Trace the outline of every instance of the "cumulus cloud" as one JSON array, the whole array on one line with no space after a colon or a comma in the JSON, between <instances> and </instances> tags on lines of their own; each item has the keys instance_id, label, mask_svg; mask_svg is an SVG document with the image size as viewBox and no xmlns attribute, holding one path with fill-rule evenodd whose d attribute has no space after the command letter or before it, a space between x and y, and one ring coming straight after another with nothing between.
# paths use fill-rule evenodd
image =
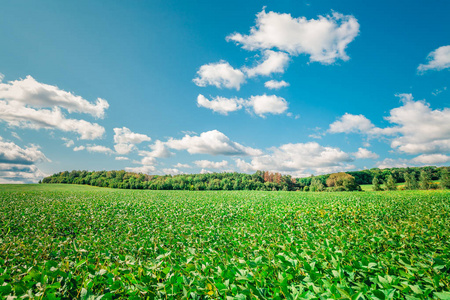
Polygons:
<instances>
[{"instance_id":1,"label":"cumulus cloud","mask_svg":"<svg viewBox=\"0 0 450 300\"><path fill-rule=\"evenodd\" d=\"M395 159L387 158L382 161L376 163L376 166L381 169L390 168L403 168L408 167L409 164L410 166L410 162L408 160L404 159Z\"/></svg>"},{"instance_id":2,"label":"cumulus cloud","mask_svg":"<svg viewBox=\"0 0 450 300\"><path fill-rule=\"evenodd\" d=\"M233 33L227 37L227 41L233 41L241 45L245 49L253 51L256 50L276 49L287 52L292 55L297 55L304 54L309 55L310 62L319 62L323 64L330 64L339 59L344 60L348 60L349 58L345 51L349 43L352 42L359 32L359 24L355 17L348 15L344 15L336 12L331 15L323 16L318 16L318 18L309 20L304 17L294 18L289 14L285 14L273 12L267 12L263 9L260 13L257 14L256 25L252 27L249 34L245 35L238 33Z\"/></svg>"},{"instance_id":3,"label":"cumulus cloud","mask_svg":"<svg viewBox=\"0 0 450 300\"><path fill-rule=\"evenodd\" d=\"M181 139L176 139L170 138L166 143L168 147L178 150L185 150L192 154L199 154L222 155L232 156L237 155L245 155L254 156L262 154L261 150L255 149L250 147L246 147L236 142L230 140L226 135L219 131L215 130L204 132L197 136L186 135Z\"/></svg>"},{"instance_id":4,"label":"cumulus cloud","mask_svg":"<svg viewBox=\"0 0 450 300\"><path fill-rule=\"evenodd\" d=\"M379 158L379 155L365 148L363 148L359 147L357 152L353 153L354 156L359 159L375 159Z\"/></svg>"},{"instance_id":5,"label":"cumulus cloud","mask_svg":"<svg viewBox=\"0 0 450 300\"><path fill-rule=\"evenodd\" d=\"M289 55L284 52L278 52L270 50L265 50L263 60L257 65L251 68L245 67L244 66L243 70L247 75L249 77L254 77L260 75L264 76L268 76L274 73L284 73L285 70L289 61Z\"/></svg>"},{"instance_id":6,"label":"cumulus cloud","mask_svg":"<svg viewBox=\"0 0 450 300\"><path fill-rule=\"evenodd\" d=\"M131 152L131 151L135 149L135 145L147 141L151 141L151 138L144 134L134 133L130 129L126 127L120 128L114 128L114 140L115 144L114 148L118 154L127 154Z\"/></svg>"},{"instance_id":7,"label":"cumulus cloud","mask_svg":"<svg viewBox=\"0 0 450 300\"><path fill-rule=\"evenodd\" d=\"M86 149L86 147L84 146L76 146L78 147L74 147L73 150L74 151L76 152L81 151Z\"/></svg>"},{"instance_id":8,"label":"cumulus cloud","mask_svg":"<svg viewBox=\"0 0 450 300\"><path fill-rule=\"evenodd\" d=\"M402 105L391 110L389 116L384 118L394 126L383 128L375 127L364 115L356 115L346 114L337 121L331 124L328 131L332 133L346 133L355 132L368 135L377 136L392 136L391 141L391 147L407 154L431 154L446 153L450 152L450 112L450 108L438 109L431 109L429 104L424 101L414 101L412 94L398 94L397 96L401 98Z\"/></svg>"},{"instance_id":9,"label":"cumulus cloud","mask_svg":"<svg viewBox=\"0 0 450 300\"><path fill-rule=\"evenodd\" d=\"M251 96L248 103L248 107L252 108L253 112L261 117L264 117L264 115L269 113L272 114L281 114L285 112L288 108L288 103L284 98L273 95L264 95L257 96Z\"/></svg>"},{"instance_id":10,"label":"cumulus cloud","mask_svg":"<svg viewBox=\"0 0 450 300\"><path fill-rule=\"evenodd\" d=\"M143 166L133 167L127 167L124 169L128 172L140 173L145 174L150 174L156 170L155 166L149 165L141 165Z\"/></svg>"},{"instance_id":11,"label":"cumulus cloud","mask_svg":"<svg viewBox=\"0 0 450 300\"><path fill-rule=\"evenodd\" d=\"M129 160L129 158L128 157L118 156L119 157L115 157L115 160L121 161L124 160Z\"/></svg>"},{"instance_id":12,"label":"cumulus cloud","mask_svg":"<svg viewBox=\"0 0 450 300\"><path fill-rule=\"evenodd\" d=\"M172 167L179 168L190 168L192 167L188 164L177 163L177 164Z\"/></svg>"},{"instance_id":13,"label":"cumulus cloud","mask_svg":"<svg viewBox=\"0 0 450 300\"><path fill-rule=\"evenodd\" d=\"M170 152L169 147L163 142L157 139L153 145L149 145L152 150L149 154L149 156L155 157L158 158L167 158L173 155L174 154Z\"/></svg>"},{"instance_id":14,"label":"cumulus cloud","mask_svg":"<svg viewBox=\"0 0 450 300\"><path fill-rule=\"evenodd\" d=\"M197 73L198 77L194 78L193 81L197 86L204 87L208 85L212 85L218 88L223 88L223 87L231 89L232 88L239 90L241 85L245 82L245 76L243 72L239 69L235 69L227 62L223 60L217 63L212 63L201 66Z\"/></svg>"},{"instance_id":15,"label":"cumulus cloud","mask_svg":"<svg viewBox=\"0 0 450 300\"><path fill-rule=\"evenodd\" d=\"M219 113L226 115L230 112L239 110L245 107L248 112L254 113L261 117L265 117L266 114L283 114L288 108L288 102L284 98L273 95L262 95L252 96L248 99L216 97L210 100L200 94L197 99L198 106L207 108Z\"/></svg>"},{"instance_id":16,"label":"cumulus cloud","mask_svg":"<svg viewBox=\"0 0 450 300\"><path fill-rule=\"evenodd\" d=\"M227 98L218 96L212 99L213 100L208 100L204 95L199 94L197 98L197 104L199 107L203 107L207 108L224 115L228 115L229 112L240 110L245 100L237 98Z\"/></svg>"},{"instance_id":17,"label":"cumulus cloud","mask_svg":"<svg viewBox=\"0 0 450 300\"><path fill-rule=\"evenodd\" d=\"M363 115L356 115L345 113L340 119L330 124L328 131L331 133L352 133L350 132L358 133L362 133L369 134L374 132L375 126L372 122Z\"/></svg>"},{"instance_id":18,"label":"cumulus cloud","mask_svg":"<svg viewBox=\"0 0 450 300\"><path fill-rule=\"evenodd\" d=\"M50 160L40 151L38 146L32 144L23 148L12 142L5 141L1 136L0 138L0 183L25 183L36 182L46 175L33 164Z\"/></svg>"},{"instance_id":19,"label":"cumulus cloud","mask_svg":"<svg viewBox=\"0 0 450 300\"><path fill-rule=\"evenodd\" d=\"M271 89L280 89L280 88L289 86L289 83L283 80L279 81L273 80L271 80L264 83L265 87Z\"/></svg>"},{"instance_id":20,"label":"cumulus cloud","mask_svg":"<svg viewBox=\"0 0 450 300\"><path fill-rule=\"evenodd\" d=\"M450 45L446 46L444 46L440 47L433 51L427 56L427 61L429 61L425 64L420 64L418 68L418 73L422 73L429 70L441 70L445 69L450 68Z\"/></svg>"},{"instance_id":21,"label":"cumulus cloud","mask_svg":"<svg viewBox=\"0 0 450 300\"><path fill-rule=\"evenodd\" d=\"M173 175L183 174L183 172L175 168L163 168L162 171L164 174Z\"/></svg>"},{"instance_id":22,"label":"cumulus cloud","mask_svg":"<svg viewBox=\"0 0 450 300\"><path fill-rule=\"evenodd\" d=\"M100 145L90 145L85 148L88 152L99 153L110 154L114 153L114 151L107 147Z\"/></svg>"},{"instance_id":23,"label":"cumulus cloud","mask_svg":"<svg viewBox=\"0 0 450 300\"><path fill-rule=\"evenodd\" d=\"M40 180L47 175L41 171L34 165L13 164L7 163L0 163L0 184L19 184L32 183L36 183Z\"/></svg>"},{"instance_id":24,"label":"cumulus cloud","mask_svg":"<svg viewBox=\"0 0 450 300\"><path fill-rule=\"evenodd\" d=\"M89 114L98 118L104 118L105 110L110 106L106 100L98 98L95 104L93 104L79 96L74 95L58 88L58 87L37 82L33 77L27 76L26 78L6 83L0 83L0 119L12 126L24 128L41 129L56 129L68 132L77 132L81 137L81 139L93 139L100 138L104 133L104 128L96 123L91 123L85 120L71 119L66 118L62 111L64 108L68 113L76 112Z\"/></svg>"},{"instance_id":25,"label":"cumulus cloud","mask_svg":"<svg viewBox=\"0 0 450 300\"><path fill-rule=\"evenodd\" d=\"M108 102L104 99L98 98L94 104L78 96L60 89L56 86L54 86L37 82L32 76L25 77L27 78L9 82L8 84L0 84L0 99L10 102L16 102L37 107L48 107L57 106L66 109L69 113L76 112L89 114L98 118L104 118L105 110L109 108Z\"/></svg>"},{"instance_id":26,"label":"cumulus cloud","mask_svg":"<svg viewBox=\"0 0 450 300\"><path fill-rule=\"evenodd\" d=\"M39 162L46 161L50 160L39 150L39 146L31 144L29 147L22 148L14 143L10 142L4 141L2 137L0 137L0 163L6 163L17 164L30 165Z\"/></svg>"},{"instance_id":27,"label":"cumulus cloud","mask_svg":"<svg viewBox=\"0 0 450 300\"><path fill-rule=\"evenodd\" d=\"M421 155L416 157L412 159L412 162L421 164L426 165L439 165L444 164L450 162L450 156L442 154L423 154Z\"/></svg>"},{"instance_id":28,"label":"cumulus cloud","mask_svg":"<svg viewBox=\"0 0 450 300\"><path fill-rule=\"evenodd\" d=\"M391 147L396 148L402 152L413 154L426 153L430 154L435 153L450 152L450 108L432 110L430 105L424 101L413 101L411 94L399 94L403 101L403 105L390 111L390 116L386 117L388 121L397 125L393 128L399 135L392 140Z\"/></svg>"},{"instance_id":29,"label":"cumulus cloud","mask_svg":"<svg viewBox=\"0 0 450 300\"><path fill-rule=\"evenodd\" d=\"M271 148L268 150L272 153L255 157L249 162L239 159L235 160L238 168L245 172L253 172L257 170L267 170L284 173L295 174L310 174L311 172L316 174L343 170L354 166L349 166L345 164L353 160L351 156L338 148L322 146L315 142L308 143L286 144L276 148Z\"/></svg>"},{"instance_id":30,"label":"cumulus cloud","mask_svg":"<svg viewBox=\"0 0 450 300\"><path fill-rule=\"evenodd\" d=\"M215 162L206 160L198 160L200 161L195 161L194 164L198 167L205 169L221 169L227 166L228 166L228 161L222 160L224 161L219 162Z\"/></svg>"}]
</instances>

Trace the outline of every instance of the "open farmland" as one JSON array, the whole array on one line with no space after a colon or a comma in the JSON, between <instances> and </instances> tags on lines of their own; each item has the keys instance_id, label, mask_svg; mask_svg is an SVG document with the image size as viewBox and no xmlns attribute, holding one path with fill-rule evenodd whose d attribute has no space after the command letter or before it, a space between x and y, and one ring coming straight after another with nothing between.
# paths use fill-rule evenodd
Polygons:
<instances>
[{"instance_id":1,"label":"open farmland","mask_svg":"<svg viewBox=\"0 0 450 300\"><path fill-rule=\"evenodd\" d=\"M208 192L117 190L94 188L77 189L72 186L56 190L46 185L38 189L0 188L0 295L46 299L114 299L119 298L156 299L285 299L450 299L450 191L332 193L260 192Z\"/></svg>"}]
</instances>

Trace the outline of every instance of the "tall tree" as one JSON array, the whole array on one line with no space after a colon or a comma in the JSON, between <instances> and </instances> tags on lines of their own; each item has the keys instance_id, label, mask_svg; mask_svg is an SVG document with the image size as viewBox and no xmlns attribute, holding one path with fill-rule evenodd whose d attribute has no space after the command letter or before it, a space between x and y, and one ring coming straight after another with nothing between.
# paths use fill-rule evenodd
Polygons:
<instances>
[{"instance_id":1,"label":"tall tree","mask_svg":"<svg viewBox=\"0 0 450 300\"><path fill-rule=\"evenodd\" d=\"M373 187L371 188L375 191L381 191L380 183L377 175L376 174L373 178L372 183Z\"/></svg>"},{"instance_id":2,"label":"tall tree","mask_svg":"<svg viewBox=\"0 0 450 300\"><path fill-rule=\"evenodd\" d=\"M387 179L386 186L387 189L390 190L395 190L397 189L396 182L393 176L391 175L393 174L390 174Z\"/></svg>"},{"instance_id":3,"label":"tall tree","mask_svg":"<svg viewBox=\"0 0 450 300\"><path fill-rule=\"evenodd\" d=\"M411 178L411 174L407 173L404 173L405 187L406 190L410 190L414 189L412 187Z\"/></svg>"},{"instance_id":4,"label":"tall tree","mask_svg":"<svg viewBox=\"0 0 450 300\"><path fill-rule=\"evenodd\" d=\"M419 185L420 189L425 190L426 190L430 189L431 185L431 180L430 175L427 171L423 170L420 172Z\"/></svg>"},{"instance_id":5,"label":"tall tree","mask_svg":"<svg viewBox=\"0 0 450 300\"><path fill-rule=\"evenodd\" d=\"M441 173L440 180L440 184L442 189L450 189L450 178L449 173L447 168L442 168Z\"/></svg>"}]
</instances>

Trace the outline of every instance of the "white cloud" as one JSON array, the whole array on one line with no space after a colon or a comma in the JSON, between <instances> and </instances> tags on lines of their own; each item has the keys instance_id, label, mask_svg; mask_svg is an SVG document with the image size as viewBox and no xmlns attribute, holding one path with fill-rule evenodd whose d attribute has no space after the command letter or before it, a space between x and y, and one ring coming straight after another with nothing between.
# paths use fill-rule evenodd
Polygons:
<instances>
[{"instance_id":1,"label":"white cloud","mask_svg":"<svg viewBox=\"0 0 450 300\"><path fill-rule=\"evenodd\" d=\"M76 152L79 151L85 150L87 148L84 146L76 146L78 147L74 147L73 150L74 151Z\"/></svg>"},{"instance_id":2,"label":"white cloud","mask_svg":"<svg viewBox=\"0 0 450 300\"><path fill-rule=\"evenodd\" d=\"M113 146L115 147L114 148L116 152L116 153L124 155L129 153L136 148L135 145L131 144L117 144Z\"/></svg>"},{"instance_id":3,"label":"white cloud","mask_svg":"<svg viewBox=\"0 0 450 300\"><path fill-rule=\"evenodd\" d=\"M147 174L152 174L150 173L155 172L156 168L154 166L150 165L142 165L144 166L134 167L127 167L124 169L128 172L140 173Z\"/></svg>"},{"instance_id":4,"label":"white cloud","mask_svg":"<svg viewBox=\"0 0 450 300\"><path fill-rule=\"evenodd\" d=\"M2 82L4 78L4 74L0 73L0 84Z\"/></svg>"},{"instance_id":5,"label":"white cloud","mask_svg":"<svg viewBox=\"0 0 450 300\"><path fill-rule=\"evenodd\" d=\"M38 146L32 144L29 146L23 148L12 142L4 141L2 137L0 137L0 183L29 183L33 182L35 183L40 179L46 175L39 170L34 164L45 161L51 161L40 151Z\"/></svg>"},{"instance_id":6,"label":"white cloud","mask_svg":"<svg viewBox=\"0 0 450 300\"><path fill-rule=\"evenodd\" d=\"M381 169L390 168L404 168L409 166L410 164L410 162L408 160L404 159L395 159L387 158L382 161L376 163L377 167Z\"/></svg>"},{"instance_id":7,"label":"white cloud","mask_svg":"<svg viewBox=\"0 0 450 300\"><path fill-rule=\"evenodd\" d=\"M14 143L10 142L4 141L2 137L0 137L0 163L22 164L26 165L30 165L37 162L48 161L50 160L39 150L39 146L31 144L29 147L22 148Z\"/></svg>"},{"instance_id":8,"label":"white cloud","mask_svg":"<svg viewBox=\"0 0 450 300\"><path fill-rule=\"evenodd\" d=\"M412 159L412 162L421 164L426 165L439 165L450 162L450 156L442 154L423 154L421 155L416 157Z\"/></svg>"},{"instance_id":9,"label":"white cloud","mask_svg":"<svg viewBox=\"0 0 450 300\"><path fill-rule=\"evenodd\" d=\"M11 163L0 163L0 184L19 184L32 183L36 183L44 177L48 175L39 170L35 165L9 164Z\"/></svg>"},{"instance_id":10,"label":"white cloud","mask_svg":"<svg viewBox=\"0 0 450 300\"><path fill-rule=\"evenodd\" d=\"M288 103L284 98L273 95L264 95L266 94L258 96L251 96L249 100L248 106L252 108L255 114L259 115L260 117L264 117L264 114L281 114L285 112L288 108Z\"/></svg>"},{"instance_id":11,"label":"white cloud","mask_svg":"<svg viewBox=\"0 0 450 300\"><path fill-rule=\"evenodd\" d=\"M260 150L244 146L238 143L232 141L225 135L223 133L216 130L204 132L197 136L186 135L181 139L178 140L171 138L166 142L167 146L173 149L180 150L187 150L191 154L199 154L222 155L248 155L253 156L263 154Z\"/></svg>"},{"instance_id":12,"label":"white cloud","mask_svg":"<svg viewBox=\"0 0 450 300\"><path fill-rule=\"evenodd\" d=\"M311 173L325 173L331 171L342 170L351 167L345 164L353 160L350 155L335 147L324 147L315 142L308 143L286 144L276 148L270 148L271 153L255 157L249 163L241 159L236 160L237 167L245 172L252 172L258 170L265 170L293 174L299 173L304 174Z\"/></svg>"},{"instance_id":13,"label":"white cloud","mask_svg":"<svg viewBox=\"0 0 450 300\"><path fill-rule=\"evenodd\" d=\"M191 168L191 166L187 164L178 163L172 167L179 168Z\"/></svg>"},{"instance_id":14,"label":"white cloud","mask_svg":"<svg viewBox=\"0 0 450 300\"><path fill-rule=\"evenodd\" d=\"M72 147L74 145L74 141L70 139L63 137L64 138L60 138L66 143L63 144L67 147Z\"/></svg>"},{"instance_id":15,"label":"white cloud","mask_svg":"<svg viewBox=\"0 0 450 300\"><path fill-rule=\"evenodd\" d=\"M225 87L228 88L234 88L239 91L241 84L245 83L245 77L243 72L237 69L235 69L227 62L222 60L217 63L212 63L201 66L197 73L198 77L194 78L193 81L197 86L204 87L208 85L213 85L219 88Z\"/></svg>"},{"instance_id":16,"label":"white cloud","mask_svg":"<svg viewBox=\"0 0 450 300\"><path fill-rule=\"evenodd\" d=\"M183 172L175 168L166 168L162 169L162 171L164 174L173 175L183 174Z\"/></svg>"},{"instance_id":17,"label":"white cloud","mask_svg":"<svg viewBox=\"0 0 450 300\"><path fill-rule=\"evenodd\" d=\"M46 109L41 109L37 110L33 108L27 107L21 103L12 101L9 102L0 100L0 119L12 126L24 128L39 129L58 129L67 132L75 132L79 134L81 139L96 139L102 137L105 131L103 127L98 124L88 122L84 120L70 119L66 119L59 108L55 106L52 110Z\"/></svg>"},{"instance_id":18,"label":"white cloud","mask_svg":"<svg viewBox=\"0 0 450 300\"><path fill-rule=\"evenodd\" d=\"M130 130L130 129L126 127L121 127L123 128L115 128L113 129L115 134L114 137L114 142L118 144L138 144L147 141L151 141L150 137L144 134L135 133Z\"/></svg>"},{"instance_id":19,"label":"white cloud","mask_svg":"<svg viewBox=\"0 0 450 300\"><path fill-rule=\"evenodd\" d=\"M325 16L320 16L316 19L307 20L305 17L294 18L289 14L284 14L272 12L266 13L264 9L257 15L256 22L256 26L251 28L249 35L243 35L239 33L235 33L228 36L227 39L242 45L243 48L249 50L263 50L276 48L294 55L305 54L310 56L310 62L316 61L325 64L334 63L337 59L348 60L349 58L345 52L347 45L352 42L359 32L359 22L352 16L335 13Z\"/></svg>"},{"instance_id":20,"label":"white cloud","mask_svg":"<svg viewBox=\"0 0 450 300\"><path fill-rule=\"evenodd\" d=\"M441 70L445 69L450 68L450 45L446 46L443 46L438 48L430 53L427 57L428 63L419 65L418 70L420 73L424 72L428 70Z\"/></svg>"},{"instance_id":21,"label":"white cloud","mask_svg":"<svg viewBox=\"0 0 450 300\"><path fill-rule=\"evenodd\" d=\"M115 157L115 160L121 161L125 160L129 160L129 158L128 157L118 156L119 157Z\"/></svg>"},{"instance_id":22,"label":"white cloud","mask_svg":"<svg viewBox=\"0 0 450 300\"><path fill-rule=\"evenodd\" d=\"M216 162L205 160L198 160L200 161L195 161L194 164L199 167L205 169L205 168L212 169L221 169L227 166L228 164L228 162L224 160L220 162Z\"/></svg>"},{"instance_id":23,"label":"white cloud","mask_svg":"<svg viewBox=\"0 0 450 300\"><path fill-rule=\"evenodd\" d=\"M106 110L109 106L108 102L105 99L97 98L95 105L79 96L73 94L60 89L56 86L54 86L37 82L33 77L27 76L26 78L10 82L6 84L0 84L0 99L9 102L14 102L21 103L24 105L30 105L34 107L50 107L57 106L66 109L69 113L76 112L89 114L98 118L103 118Z\"/></svg>"},{"instance_id":24,"label":"white cloud","mask_svg":"<svg viewBox=\"0 0 450 300\"><path fill-rule=\"evenodd\" d=\"M231 98L217 97L210 100L206 99L203 95L200 94L197 99L198 106L201 106L207 108L225 115L229 112L239 110L245 107L248 112L252 112L261 117L265 117L265 114L283 114L288 108L288 102L284 98L273 95L265 95L251 96L248 100L239 98Z\"/></svg>"},{"instance_id":25,"label":"white cloud","mask_svg":"<svg viewBox=\"0 0 450 300\"><path fill-rule=\"evenodd\" d=\"M169 149L165 143L157 139L153 145L149 145L152 150L150 153L151 156L159 158L167 158L173 155L173 153L171 153Z\"/></svg>"},{"instance_id":26,"label":"white cloud","mask_svg":"<svg viewBox=\"0 0 450 300\"><path fill-rule=\"evenodd\" d=\"M86 147L86 149L88 152L101 153L108 154L112 154L114 151L107 147L99 145L90 145Z\"/></svg>"},{"instance_id":27,"label":"white cloud","mask_svg":"<svg viewBox=\"0 0 450 300\"><path fill-rule=\"evenodd\" d=\"M126 127L120 128L114 128L114 141L115 143L114 148L118 154L127 154L131 152L131 151L135 149L135 145L147 141L151 141L150 137L144 134L134 133L130 129Z\"/></svg>"},{"instance_id":28,"label":"white cloud","mask_svg":"<svg viewBox=\"0 0 450 300\"><path fill-rule=\"evenodd\" d=\"M263 61L254 67L250 68L244 67L243 70L247 75L249 77L254 77L259 75L268 76L274 73L284 73L286 67L289 61L289 55L283 52L278 52L270 50L266 50L264 53Z\"/></svg>"},{"instance_id":29,"label":"white cloud","mask_svg":"<svg viewBox=\"0 0 450 300\"><path fill-rule=\"evenodd\" d=\"M279 81L273 80L271 80L264 83L265 87L271 89L281 89L279 88L290 86L288 85L290 84L283 80Z\"/></svg>"},{"instance_id":30,"label":"white cloud","mask_svg":"<svg viewBox=\"0 0 450 300\"><path fill-rule=\"evenodd\" d=\"M423 101L414 101L411 94L398 94L402 101L402 105L391 110L389 116L384 118L394 126L383 128L375 127L372 122L362 115L356 115L346 114L337 121L330 125L329 132L333 133L346 132L344 133L355 132L363 134L375 136L382 136L387 135L392 136L391 141L391 147L407 154L427 154L446 153L450 152L450 112L450 108L432 110L427 102Z\"/></svg>"},{"instance_id":31,"label":"white cloud","mask_svg":"<svg viewBox=\"0 0 450 300\"><path fill-rule=\"evenodd\" d=\"M213 172L205 169L201 169L200 174L209 174Z\"/></svg>"},{"instance_id":32,"label":"white cloud","mask_svg":"<svg viewBox=\"0 0 450 300\"><path fill-rule=\"evenodd\" d=\"M226 115L230 112L236 111L241 109L243 104L245 100L236 98L230 98L230 99L222 97L216 97L212 100L208 100L207 98L200 94L199 94L197 98L197 105L200 107L204 107L212 110L221 114Z\"/></svg>"},{"instance_id":33,"label":"white cloud","mask_svg":"<svg viewBox=\"0 0 450 300\"><path fill-rule=\"evenodd\" d=\"M388 121L397 125L391 129L400 134L392 140L391 147L396 148L402 152L413 154L426 153L430 154L448 152L450 151L450 108L432 110L429 104L424 101L413 101L411 94L400 94L403 100L403 105L390 111L390 116L386 117Z\"/></svg>"},{"instance_id":34,"label":"white cloud","mask_svg":"<svg viewBox=\"0 0 450 300\"><path fill-rule=\"evenodd\" d=\"M360 159L375 159L379 158L379 155L365 148L358 148L358 151L352 154L357 158Z\"/></svg>"},{"instance_id":35,"label":"white cloud","mask_svg":"<svg viewBox=\"0 0 450 300\"><path fill-rule=\"evenodd\" d=\"M375 127L370 120L365 117L364 115L360 114L361 115L356 115L345 113L340 119L330 124L328 131L332 133L352 133L350 132L369 134L373 132Z\"/></svg>"}]
</instances>

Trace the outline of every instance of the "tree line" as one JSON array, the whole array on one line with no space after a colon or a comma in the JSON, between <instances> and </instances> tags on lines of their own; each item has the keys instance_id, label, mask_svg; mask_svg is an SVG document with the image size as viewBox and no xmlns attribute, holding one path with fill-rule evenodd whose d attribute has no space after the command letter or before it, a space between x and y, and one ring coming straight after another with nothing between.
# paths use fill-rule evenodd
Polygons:
<instances>
[{"instance_id":1,"label":"tree line","mask_svg":"<svg viewBox=\"0 0 450 300\"><path fill-rule=\"evenodd\" d=\"M281 173L265 171L258 171L253 174L237 173L218 173L167 175L148 175L140 173L127 172L123 170L114 171L67 171L56 173L43 179L40 183L84 184L94 186L127 189L174 190L252 190L275 191L356 191L361 190L360 184L373 184L373 190L390 190L397 189L397 183L404 183L403 189L412 189L450 188L449 167L429 167L398 168L382 169L375 168L368 170L344 172L301 178L294 178L289 175L282 175ZM439 186L432 181L440 180Z\"/></svg>"}]
</instances>

